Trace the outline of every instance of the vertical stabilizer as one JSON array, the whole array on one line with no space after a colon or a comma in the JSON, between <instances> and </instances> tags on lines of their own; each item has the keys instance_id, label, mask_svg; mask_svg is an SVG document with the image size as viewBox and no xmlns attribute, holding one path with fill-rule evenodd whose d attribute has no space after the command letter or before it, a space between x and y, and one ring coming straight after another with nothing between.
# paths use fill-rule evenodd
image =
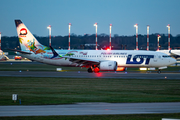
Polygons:
<instances>
[{"instance_id":1,"label":"vertical stabilizer","mask_svg":"<svg viewBox=\"0 0 180 120\"><path fill-rule=\"evenodd\" d=\"M31 51L35 53L36 54L42 53L46 53L46 50L48 50L51 48L41 45L43 44L40 44L32 34L22 22L21 20L15 20L15 21L17 32L18 35L21 48L22 51Z\"/></svg>"}]
</instances>

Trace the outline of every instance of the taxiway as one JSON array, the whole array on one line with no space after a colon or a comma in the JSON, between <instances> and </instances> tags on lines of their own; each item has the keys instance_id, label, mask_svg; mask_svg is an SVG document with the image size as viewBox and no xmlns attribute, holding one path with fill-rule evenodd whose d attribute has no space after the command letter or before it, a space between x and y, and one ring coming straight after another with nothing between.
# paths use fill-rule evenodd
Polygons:
<instances>
[{"instance_id":1,"label":"taxiway","mask_svg":"<svg viewBox=\"0 0 180 120\"><path fill-rule=\"evenodd\" d=\"M0 116L41 116L60 115L103 115L122 114L143 114L162 113L180 113L180 102L174 102L172 103L81 103L66 105L50 105L22 106L0 106Z\"/></svg>"},{"instance_id":2,"label":"taxiway","mask_svg":"<svg viewBox=\"0 0 180 120\"><path fill-rule=\"evenodd\" d=\"M0 76L4 76L21 77L59 77L76 78L121 78L128 79L126 78L135 79L180 79L180 74L178 73L160 73L162 74L154 73L150 73L132 72L107 72L93 73L89 73L85 71L74 71L68 72L70 71L62 72L53 72L35 71L0 71Z\"/></svg>"}]
</instances>

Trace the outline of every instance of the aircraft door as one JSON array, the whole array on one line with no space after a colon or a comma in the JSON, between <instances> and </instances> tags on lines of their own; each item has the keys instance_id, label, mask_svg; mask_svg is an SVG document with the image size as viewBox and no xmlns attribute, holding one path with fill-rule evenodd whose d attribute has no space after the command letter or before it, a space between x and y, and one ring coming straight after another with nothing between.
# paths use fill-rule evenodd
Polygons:
<instances>
[{"instance_id":1,"label":"aircraft door","mask_svg":"<svg viewBox=\"0 0 180 120\"><path fill-rule=\"evenodd\" d=\"M156 53L154 56L154 62L157 62L158 60L158 55Z\"/></svg>"}]
</instances>

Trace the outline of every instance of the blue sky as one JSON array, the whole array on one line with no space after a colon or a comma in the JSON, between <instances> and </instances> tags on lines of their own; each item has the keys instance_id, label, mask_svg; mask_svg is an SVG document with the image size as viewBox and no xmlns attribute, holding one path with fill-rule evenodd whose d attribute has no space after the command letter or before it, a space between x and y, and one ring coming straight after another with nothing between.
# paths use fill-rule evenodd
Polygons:
<instances>
[{"instance_id":1,"label":"blue sky","mask_svg":"<svg viewBox=\"0 0 180 120\"><path fill-rule=\"evenodd\" d=\"M52 35L55 36L59 35L63 36L68 35L68 23L72 23L71 32L78 35L91 34L95 34L95 28L93 25L96 21L98 24L98 34L104 33L109 34L109 24L112 24L112 35L116 34L121 35L135 35L135 31L134 24L138 23L139 27L139 34L146 34L147 29L147 25L150 25L150 34L155 33L163 33L167 34L168 29L166 27L169 23L171 26L171 34L174 36L180 34L180 0L1 0L0 3L1 4L0 11L1 15L0 20L0 31L2 34L2 36L17 36L14 20L17 19L21 19L32 33L41 36L48 36L48 31L47 26L50 25L52 26Z\"/></svg>"}]
</instances>

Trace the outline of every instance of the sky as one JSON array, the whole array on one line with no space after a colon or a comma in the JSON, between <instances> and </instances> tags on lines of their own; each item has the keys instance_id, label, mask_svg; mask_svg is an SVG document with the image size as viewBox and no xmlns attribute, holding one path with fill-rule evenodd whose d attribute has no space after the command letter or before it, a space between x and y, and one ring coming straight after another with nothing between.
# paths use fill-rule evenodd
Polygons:
<instances>
[{"instance_id":1,"label":"sky","mask_svg":"<svg viewBox=\"0 0 180 120\"><path fill-rule=\"evenodd\" d=\"M48 36L48 31L47 26L52 25L52 36L59 36L57 35L66 36L70 33L69 32L68 24L71 23L71 33L78 35L91 34L95 34L95 28L94 23L98 23L97 33L100 34L104 33L109 35L109 25L112 24L112 35L117 34L121 36L128 36L135 35L136 31L134 25L138 23L138 34L146 35L147 31L147 25L151 26L150 27L150 34L158 33L163 34L167 34L168 32L167 25L170 24L171 28L171 34L174 36L180 34L180 0L1 0L0 3L0 31L3 36L17 36L14 20L17 19L21 19L22 21L32 33L38 36Z\"/></svg>"}]
</instances>

